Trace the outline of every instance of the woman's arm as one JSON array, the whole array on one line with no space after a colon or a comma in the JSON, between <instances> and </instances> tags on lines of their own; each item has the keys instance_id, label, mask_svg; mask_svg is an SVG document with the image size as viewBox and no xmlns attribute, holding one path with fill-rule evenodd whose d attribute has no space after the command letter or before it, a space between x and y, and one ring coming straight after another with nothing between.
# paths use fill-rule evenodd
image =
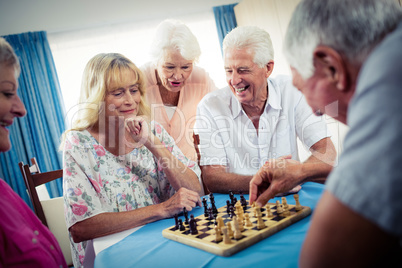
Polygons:
<instances>
[{"instance_id":1,"label":"woman's arm","mask_svg":"<svg viewBox=\"0 0 402 268\"><path fill-rule=\"evenodd\" d=\"M198 194L185 188L181 188L168 200L162 203L141 208L129 211L117 212L107 212L99 214L76 223L69 228L69 230L75 243L81 242L126 230L152 222L162 219L171 217L175 214L180 213L185 207L187 211L191 211L193 207L195 207L199 201L199 197Z\"/></svg>"},{"instance_id":2,"label":"woman's arm","mask_svg":"<svg viewBox=\"0 0 402 268\"><path fill-rule=\"evenodd\" d=\"M126 127L135 141L144 144L151 152L155 156L172 186L176 191L183 187L196 192L201 196L203 194L201 185L197 175L168 150L164 144L149 130L149 126L143 118L139 117L127 119L126 122Z\"/></svg>"}]
</instances>

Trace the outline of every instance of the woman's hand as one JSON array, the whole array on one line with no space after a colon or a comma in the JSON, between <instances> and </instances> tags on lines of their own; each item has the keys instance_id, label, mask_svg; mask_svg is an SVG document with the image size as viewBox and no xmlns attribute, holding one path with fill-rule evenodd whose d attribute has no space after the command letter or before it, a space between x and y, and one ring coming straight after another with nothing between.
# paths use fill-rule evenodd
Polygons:
<instances>
[{"instance_id":1,"label":"woman's hand","mask_svg":"<svg viewBox=\"0 0 402 268\"><path fill-rule=\"evenodd\" d=\"M136 147L139 147L145 144L149 139L150 134L149 127L147 122L143 117L139 116L134 116L136 117L127 118L125 121L125 126L126 130L137 144L136 143Z\"/></svg>"},{"instance_id":2,"label":"woman's hand","mask_svg":"<svg viewBox=\"0 0 402 268\"><path fill-rule=\"evenodd\" d=\"M164 214L164 218L172 217L173 216L183 211L183 208L186 208L187 211L191 211L194 207L199 206L201 206L201 200L199 195L195 192L186 188L182 187L168 200L162 203L165 215Z\"/></svg>"}]
</instances>

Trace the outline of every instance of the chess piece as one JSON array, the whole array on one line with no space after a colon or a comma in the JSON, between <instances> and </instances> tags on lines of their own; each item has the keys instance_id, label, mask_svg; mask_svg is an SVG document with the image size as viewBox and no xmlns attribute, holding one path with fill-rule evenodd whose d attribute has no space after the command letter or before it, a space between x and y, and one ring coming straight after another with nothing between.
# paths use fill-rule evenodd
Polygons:
<instances>
[{"instance_id":1,"label":"chess piece","mask_svg":"<svg viewBox=\"0 0 402 268\"><path fill-rule=\"evenodd\" d=\"M227 222L226 225L226 226L228 233L229 237L233 237L233 232L231 222Z\"/></svg>"},{"instance_id":2,"label":"chess piece","mask_svg":"<svg viewBox=\"0 0 402 268\"><path fill-rule=\"evenodd\" d=\"M227 199L226 204L227 214L230 214L230 208L232 207L230 201L228 200Z\"/></svg>"},{"instance_id":3,"label":"chess piece","mask_svg":"<svg viewBox=\"0 0 402 268\"><path fill-rule=\"evenodd\" d=\"M213 212L211 207L209 207L208 210L208 218L210 221L214 219L214 217Z\"/></svg>"},{"instance_id":4,"label":"chess piece","mask_svg":"<svg viewBox=\"0 0 402 268\"><path fill-rule=\"evenodd\" d=\"M281 200L282 198L282 205L285 210L286 208L287 210L288 206L287 202L286 197L282 197Z\"/></svg>"},{"instance_id":5,"label":"chess piece","mask_svg":"<svg viewBox=\"0 0 402 268\"><path fill-rule=\"evenodd\" d=\"M205 197L202 199L202 201L204 209L204 216L207 217L208 217L208 210L207 201Z\"/></svg>"},{"instance_id":6,"label":"chess piece","mask_svg":"<svg viewBox=\"0 0 402 268\"><path fill-rule=\"evenodd\" d=\"M188 213L185 207L183 207L183 211L185 219L185 224L189 225L187 224L189 224Z\"/></svg>"},{"instance_id":7,"label":"chess piece","mask_svg":"<svg viewBox=\"0 0 402 268\"><path fill-rule=\"evenodd\" d=\"M279 200L277 200L276 203L276 207L277 213L278 215L283 213L282 205L281 205Z\"/></svg>"},{"instance_id":8,"label":"chess piece","mask_svg":"<svg viewBox=\"0 0 402 268\"><path fill-rule=\"evenodd\" d=\"M244 196L243 194L240 195L240 199L241 205L242 205L245 210L247 206L247 201Z\"/></svg>"},{"instance_id":9,"label":"chess piece","mask_svg":"<svg viewBox=\"0 0 402 268\"><path fill-rule=\"evenodd\" d=\"M189 222L190 232L190 234L194 234L192 235L198 234L197 226L195 221L194 217L192 217Z\"/></svg>"},{"instance_id":10,"label":"chess piece","mask_svg":"<svg viewBox=\"0 0 402 268\"><path fill-rule=\"evenodd\" d=\"M175 223L175 230L178 230L179 228L178 218L178 214L176 214L174 215Z\"/></svg>"},{"instance_id":11,"label":"chess piece","mask_svg":"<svg viewBox=\"0 0 402 268\"><path fill-rule=\"evenodd\" d=\"M231 244L231 240L228 233L228 230L226 227L222 228L223 236L224 245L225 244Z\"/></svg>"},{"instance_id":12,"label":"chess piece","mask_svg":"<svg viewBox=\"0 0 402 268\"><path fill-rule=\"evenodd\" d=\"M296 204L295 209L297 211L299 211L303 209L299 201L299 196L298 194L294 194L293 196L295 200Z\"/></svg>"},{"instance_id":13,"label":"chess piece","mask_svg":"<svg viewBox=\"0 0 402 268\"><path fill-rule=\"evenodd\" d=\"M257 211L257 227L259 230L265 228L266 226L262 218L262 216L261 211L259 214Z\"/></svg>"},{"instance_id":14,"label":"chess piece","mask_svg":"<svg viewBox=\"0 0 402 268\"><path fill-rule=\"evenodd\" d=\"M193 220L194 220L194 223L196 227L197 225L197 221L195 219L193 214L191 214L190 217L190 221Z\"/></svg>"},{"instance_id":15,"label":"chess piece","mask_svg":"<svg viewBox=\"0 0 402 268\"><path fill-rule=\"evenodd\" d=\"M247 212L245 215L245 223L247 227L252 227L253 225L249 217L249 215Z\"/></svg>"},{"instance_id":16,"label":"chess piece","mask_svg":"<svg viewBox=\"0 0 402 268\"><path fill-rule=\"evenodd\" d=\"M177 220L179 221L179 229L180 231L184 231L186 229L182 221L182 219Z\"/></svg>"},{"instance_id":17,"label":"chess piece","mask_svg":"<svg viewBox=\"0 0 402 268\"><path fill-rule=\"evenodd\" d=\"M288 208L288 206L284 206L283 209L282 216L286 216L284 217L290 216L289 206Z\"/></svg>"},{"instance_id":18,"label":"chess piece","mask_svg":"<svg viewBox=\"0 0 402 268\"><path fill-rule=\"evenodd\" d=\"M222 241L223 238L222 237L220 228L217 226L215 226L215 241L218 242Z\"/></svg>"},{"instance_id":19,"label":"chess piece","mask_svg":"<svg viewBox=\"0 0 402 268\"><path fill-rule=\"evenodd\" d=\"M224 227L224 223L223 219L219 214L217 217L217 224L218 222L217 226L221 229Z\"/></svg>"},{"instance_id":20,"label":"chess piece","mask_svg":"<svg viewBox=\"0 0 402 268\"><path fill-rule=\"evenodd\" d=\"M235 239L240 239L242 236L240 229L240 226L237 216L235 216L233 217L234 231L234 235L233 235Z\"/></svg>"},{"instance_id":21,"label":"chess piece","mask_svg":"<svg viewBox=\"0 0 402 268\"><path fill-rule=\"evenodd\" d=\"M267 217L269 218L273 217L273 214L269 204L266 205Z\"/></svg>"}]
</instances>

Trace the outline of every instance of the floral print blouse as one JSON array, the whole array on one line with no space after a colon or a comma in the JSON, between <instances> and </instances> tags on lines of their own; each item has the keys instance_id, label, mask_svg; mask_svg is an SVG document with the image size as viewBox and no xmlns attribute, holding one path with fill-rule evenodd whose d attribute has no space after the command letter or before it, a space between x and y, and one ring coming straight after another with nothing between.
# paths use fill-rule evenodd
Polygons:
<instances>
[{"instance_id":1,"label":"floral print blouse","mask_svg":"<svg viewBox=\"0 0 402 268\"><path fill-rule=\"evenodd\" d=\"M65 215L68 228L76 223L105 212L113 212L128 211L163 202L169 199L175 192L153 154L144 146L135 149L126 155L116 156L106 150L87 130L82 131L71 131L67 133L63 155L63 186L65 209ZM195 172L200 180L201 170L196 163L187 159L176 145L174 140L158 122L151 121L151 130L166 148L180 161ZM81 243L74 243L70 235L74 263L74 267L82 267L85 255L86 241Z\"/></svg>"}]
</instances>

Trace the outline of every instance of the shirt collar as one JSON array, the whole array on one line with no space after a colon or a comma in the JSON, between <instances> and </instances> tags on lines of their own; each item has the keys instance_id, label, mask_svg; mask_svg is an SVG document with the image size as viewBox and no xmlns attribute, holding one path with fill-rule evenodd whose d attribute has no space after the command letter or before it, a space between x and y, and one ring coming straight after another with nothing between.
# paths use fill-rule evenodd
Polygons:
<instances>
[{"instance_id":1,"label":"shirt collar","mask_svg":"<svg viewBox=\"0 0 402 268\"><path fill-rule=\"evenodd\" d=\"M268 111L269 107L272 107L273 109L280 110L282 109L281 102L281 96L277 91L277 90L274 85L270 79L268 79L268 92L269 92L267 104L265 106L265 111ZM231 100L230 102L233 119L239 116L242 111L244 112L240 103L236 97L230 89L230 87L228 87L229 92L230 90L231 96Z\"/></svg>"}]
</instances>

